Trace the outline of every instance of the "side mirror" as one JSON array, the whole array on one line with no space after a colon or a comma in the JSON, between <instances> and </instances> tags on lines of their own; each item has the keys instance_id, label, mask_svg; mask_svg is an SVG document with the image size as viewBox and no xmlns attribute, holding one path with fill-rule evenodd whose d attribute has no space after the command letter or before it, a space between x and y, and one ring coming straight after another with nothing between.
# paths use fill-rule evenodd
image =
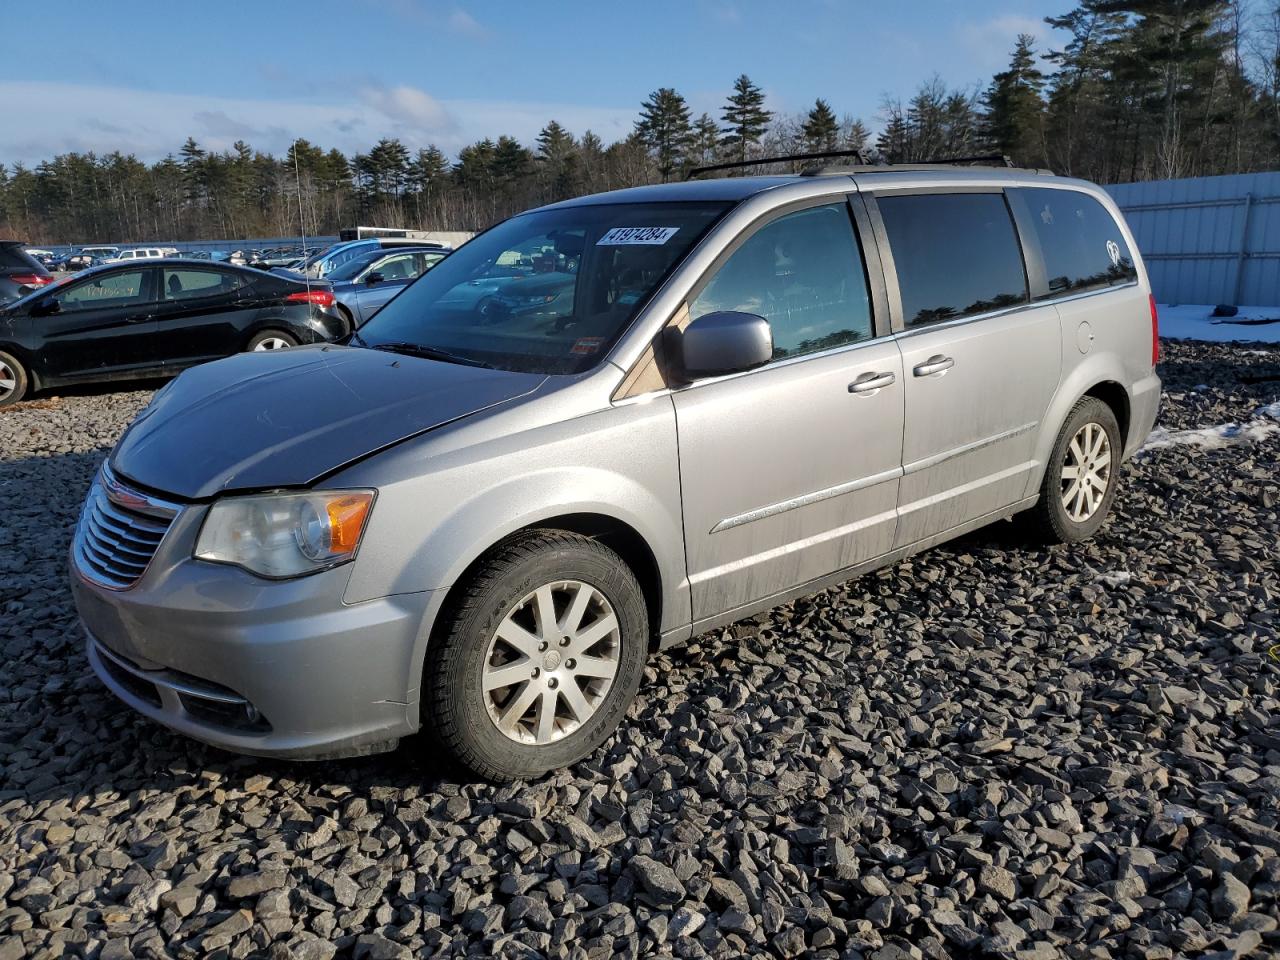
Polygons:
<instances>
[{"instance_id":1,"label":"side mirror","mask_svg":"<svg viewBox=\"0 0 1280 960\"><path fill-rule=\"evenodd\" d=\"M375 271L366 275L364 282L369 285L372 285L383 282L385 279L384 275L380 272Z\"/></svg>"},{"instance_id":2,"label":"side mirror","mask_svg":"<svg viewBox=\"0 0 1280 960\"><path fill-rule=\"evenodd\" d=\"M773 345L771 329L768 321L760 316L743 312L725 311L706 314L694 320L681 331L672 331L671 342L676 363L683 374L689 379L740 372L764 365L772 359Z\"/></svg>"},{"instance_id":3,"label":"side mirror","mask_svg":"<svg viewBox=\"0 0 1280 960\"><path fill-rule=\"evenodd\" d=\"M48 297L33 305L31 312L33 316L48 316L57 314L61 312L61 305L59 301L52 297Z\"/></svg>"}]
</instances>

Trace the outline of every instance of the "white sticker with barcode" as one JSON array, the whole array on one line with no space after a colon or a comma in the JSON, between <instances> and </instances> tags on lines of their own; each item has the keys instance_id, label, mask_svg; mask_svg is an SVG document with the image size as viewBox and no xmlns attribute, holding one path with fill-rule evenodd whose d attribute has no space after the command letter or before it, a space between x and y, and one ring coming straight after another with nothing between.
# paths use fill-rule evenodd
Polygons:
<instances>
[{"instance_id":1,"label":"white sticker with barcode","mask_svg":"<svg viewBox=\"0 0 1280 960\"><path fill-rule=\"evenodd\" d=\"M679 227L639 226L629 226L627 227L616 227L609 230L597 241L597 245L663 245L678 232Z\"/></svg>"}]
</instances>

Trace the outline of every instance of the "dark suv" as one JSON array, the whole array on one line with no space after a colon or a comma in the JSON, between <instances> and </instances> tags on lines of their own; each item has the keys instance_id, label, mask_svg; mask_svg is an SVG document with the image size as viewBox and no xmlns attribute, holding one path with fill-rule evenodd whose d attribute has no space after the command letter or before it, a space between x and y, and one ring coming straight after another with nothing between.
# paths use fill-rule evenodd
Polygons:
<instances>
[{"instance_id":1,"label":"dark suv","mask_svg":"<svg viewBox=\"0 0 1280 960\"><path fill-rule=\"evenodd\" d=\"M18 241L0 241L0 303L16 300L38 288L54 282L54 278L42 264L26 252L23 243Z\"/></svg>"}]
</instances>

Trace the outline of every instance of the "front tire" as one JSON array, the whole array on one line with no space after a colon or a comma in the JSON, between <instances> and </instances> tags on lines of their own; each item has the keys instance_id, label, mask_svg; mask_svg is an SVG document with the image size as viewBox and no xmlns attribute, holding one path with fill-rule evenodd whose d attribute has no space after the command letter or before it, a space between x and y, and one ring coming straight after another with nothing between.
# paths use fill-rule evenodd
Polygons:
<instances>
[{"instance_id":1,"label":"front tire","mask_svg":"<svg viewBox=\"0 0 1280 960\"><path fill-rule=\"evenodd\" d=\"M619 555L597 541L563 530L534 530L509 538L483 558L443 616L442 629L432 638L424 666L423 708L430 734L467 768L490 780L528 779L577 762L601 744L615 730L635 696L647 657L649 628L645 600L635 577Z\"/></svg>"},{"instance_id":2,"label":"front tire","mask_svg":"<svg viewBox=\"0 0 1280 960\"><path fill-rule=\"evenodd\" d=\"M298 345L297 339L290 334L277 330L268 330L260 332L253 337L246 348L247 351L262 351L291 348Z\"/></svg>"},{"instance_id":3,"label":"front tire","mask_svg":"<svg viewBox=\"0 0 1280 960\"><path fill-rule=\"evenodd\" d=\"M6 407L16 403L23 399L27 391L29 383L28 375L23 366L16 358L0 350L0 408Z\"/></svg>"},{"instance_id":4,"label":"front tire","mask_svg":"<svg viewBox=\"0 0 1280 960\"><path fill-rule=\"evenodd\" d=\"M1085 396L1072 408L1052 448L1041 487L1038 503L1028 514L1029 530L1038 541L1049 543L1077 542L1091 537L1105 522L1117 491L1122 443L1118 424L1112 409L1100 399Z\"/></svg>"}]
</instances>

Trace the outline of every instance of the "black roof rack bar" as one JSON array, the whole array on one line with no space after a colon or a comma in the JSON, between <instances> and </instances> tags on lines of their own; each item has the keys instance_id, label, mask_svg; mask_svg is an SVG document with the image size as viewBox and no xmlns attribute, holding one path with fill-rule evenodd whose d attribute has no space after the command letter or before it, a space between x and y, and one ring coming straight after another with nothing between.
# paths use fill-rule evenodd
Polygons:
<instances>
[{"instance_id":1,"label":"black roof rack bar","mask_svg":"<svg viewBox=\"0 0 1280 960\"><path fill-rule=\"evenodd\" d=\"M685 179L689 180L708 172L741 168L776 163L843 157L855 157L861 165L868 162L862 150L839 150L766 157L751 160L727 162L696 167L689 170Z\"/></svg>"}]
</instances>

